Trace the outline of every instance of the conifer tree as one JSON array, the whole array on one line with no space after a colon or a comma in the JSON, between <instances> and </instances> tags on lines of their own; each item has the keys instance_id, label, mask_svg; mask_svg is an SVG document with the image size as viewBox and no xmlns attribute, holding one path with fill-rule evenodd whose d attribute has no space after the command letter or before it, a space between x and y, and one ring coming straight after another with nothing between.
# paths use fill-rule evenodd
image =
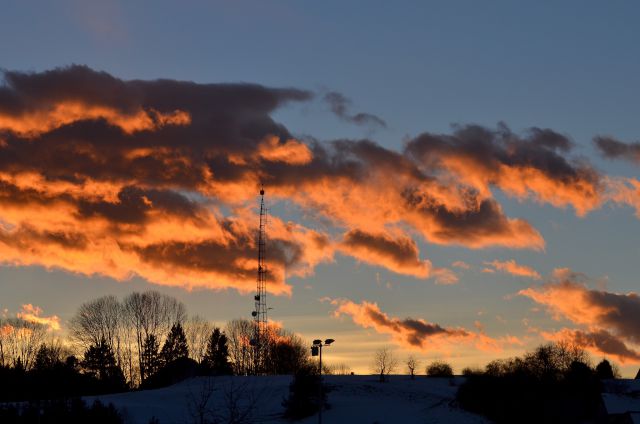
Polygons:
<instances>
[{"instance_id":1,"label":"conifer tree","mask_svg":"<svg viewBox=\"0 0 640 424\"><path fill-rule=\"evenodd\" d=\"M58 353L54 347L50 347L42 343L37 352L35 357L33 369L39 371L43 371L53 369L59 362Z\"/></svg>"},{"instance_id":2,"label":"conifer tree","mask_svg":"<svg viewBox=\"0 0 640 424\"><path fill-rule=\"evenodd\" d=\"M214 374L221 375L232 374L232 369L229 360L229 354L226 335L216 327L213 331L209 339L205 356L203 360L204 365Z\"/></svg>"},{"instance_id":3,"label":"conifer tree","mask_svg":"<svg viewBox=\"0 0 640 424\"><path fill-rule=\"evenodd\" d=\"M141 377L143 381L156 373L160 366L159 344L155 336L151 334L144 339L141 361Z\"/></svg>"},{"instance_id":4,"label":"conifer tree","mask_svg":"<svg viewBox=\"0 0 640 424\"><path fill-rule=\"evenodd\" d=\"M615 379L615 373L612 365L607 359L603 359L600 363L598 363L595 369L596 375L599 379Z\"/></svg>"},{"instance_id":5,"label":"conifer tree","mask_svg":"<svg viewBox=\"0 0 640 424\"><path fill-rule=\"evenodd\" d=\"M173 325L160 353L160 357L164 366L180 358L187 358L189 354L187 340L183 329L180 323L178 323Z\"/></svg>"},{"instance_id":6,"label":"conifer tree","mask_svg":"<svg viewBox=\"0 0 640 424\"><path fill-rule=\"evenodd\" d=\"M124 388L125 384L124 374L117 364L115 358L113 351L103 337L97 345L91 345L84 354L84 361L81 363L84 369L95 376L99 380L106 383L114 389Z\"/></svg>"}]
</instances>

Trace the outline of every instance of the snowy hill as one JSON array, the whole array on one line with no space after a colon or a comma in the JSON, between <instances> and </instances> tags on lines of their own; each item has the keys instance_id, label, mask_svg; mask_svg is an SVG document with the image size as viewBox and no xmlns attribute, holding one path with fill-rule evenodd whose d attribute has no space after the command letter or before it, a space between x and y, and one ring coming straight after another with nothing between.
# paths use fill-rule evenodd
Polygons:
<instances>
[{"instance_id":1,"label":"snowy hill","mask_svg":"<svg viewBox=\"0 0 640 424\"><path fill-rule=\"evenodd\" d=\"M98 397L104 402L111 402L125 414L126 422L133 424L148 424L152 417L157 418L160 424L183 424L199 422L198 415L215 416L224 419L231 413L245 414L246 422L265 423L280 423L289 422L281 417L283 410L282 401L287 395L292 376L269 376L265 377L224 377L210 378L202 377L191 379L167 388L102 396ZM323 422L330 423L487 423L485 419L457 408L453 401L458 385L463 381L461 377L450 380L421 377L411 380L406 376L392 376L388 383L378 383L376 376L326 376L325 381L332 388L327 398L331 408L323 413ZM297 422L302 424L317 423L317 415ZM91 402L93 398L86 398Z\"/></svg>"}]
</instances>

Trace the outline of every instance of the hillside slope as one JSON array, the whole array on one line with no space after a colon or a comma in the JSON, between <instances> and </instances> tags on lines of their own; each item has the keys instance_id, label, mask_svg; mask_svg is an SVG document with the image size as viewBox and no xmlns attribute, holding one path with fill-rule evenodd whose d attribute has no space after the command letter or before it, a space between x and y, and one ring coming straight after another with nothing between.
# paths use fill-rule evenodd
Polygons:
<instances>
[{"instance_id":1,"label":"hillside slope","mask_svg":"<svg viewBox=\"0 0 640 424\"><path fill-rule=\"evenodd\" d=\"M264 423L281 423L289 422L281 417L283 411L282 402L288 393L291 376L271 376L267 377L240 377L194 378L167 388L110 395L98 397L104 402L111 402L125 414L128 424L147 424L152 417L158 418L160 424L182 424L199 422L198 418L201 414L210 418L215 416L225 420L233 411L246 415L247 422ZM323 413L323 423L487 423L482 417L468 413L456 407L453 401L460 379L436 379L421 377L411 381L407 376L392 376L389 382L380 384L374 376L326 376L325 381L332 388L327 398L331 408ZM297 422L303 424L317 423L317 415Z\"/></svg>"}]
</instances>

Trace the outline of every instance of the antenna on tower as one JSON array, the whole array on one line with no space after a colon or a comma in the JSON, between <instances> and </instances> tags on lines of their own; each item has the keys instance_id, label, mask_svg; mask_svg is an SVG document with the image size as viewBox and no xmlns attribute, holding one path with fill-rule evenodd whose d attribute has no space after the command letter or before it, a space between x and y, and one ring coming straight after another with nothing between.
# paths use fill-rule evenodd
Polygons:
<instances>
[{"instance_id":1,"label":"antenna on tower","mask_svg":"<svg viewBox=\"0 0 640 424\"><path fill-rule=\"evenodd\" d=\"M258 264L257 287L256 293L254 297L255 307L252 313L254 321L254 333L251 341L254 351L254 374L260 374L264 371L266 347L268 335L267 320L266 287L267 274L266 259L266 230L268 211L265 205L264 197L265 193L264 186L261 184L260 195L260 212L258 242Z\"/></svg>"}]
</instances>

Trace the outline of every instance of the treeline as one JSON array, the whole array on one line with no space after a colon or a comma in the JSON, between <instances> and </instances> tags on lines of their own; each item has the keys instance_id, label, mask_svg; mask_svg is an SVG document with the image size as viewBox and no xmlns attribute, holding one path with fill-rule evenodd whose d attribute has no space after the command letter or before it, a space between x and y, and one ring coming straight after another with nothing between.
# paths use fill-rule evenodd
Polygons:
<instances>
[{"instance_id":1,"label":"treeline","mask_svg":"<svg viewBox=\"0 0 640 424\"><path fill-rule=\"evenodd\" d=\"M255 334L253 321L245 319L231 320L222 329L199 317L188 317L184 304L169 296L153 291L133 293L120 300L113 296L105 296L82 304L69 323L68 339L51 339L45 327L39 324L14 318L0 320L0 380L5 382L0 389L0 401L49 398L107 393L139 388L153 388L172 384L185 378L198 375L251 374L257 371L262 374L292 374L310 363L307 346L297 335L275 326L270 326L265 345L266 360L262 369L255 370L254 350L250 343Z\"/></svg>"},{"instance_id":2,"label":"treeline","mask_svg":"<svg viewBox=\"0 0 640 424\"><path fill-rule=\"evenodd\" d=\"M479 413L498 423L572 423L595 422L602 418L603 408L601 398L602 384L601 380L619 377L616 366L604 359L596 367L592 367L588 356L584 350L577 346L566 343L553 343L541 346L521 357L492 361L482 370L465 369L463 373L467 378L458 390L457 399L462 407L472 412Z\"/></svg>"}]
</instances>

